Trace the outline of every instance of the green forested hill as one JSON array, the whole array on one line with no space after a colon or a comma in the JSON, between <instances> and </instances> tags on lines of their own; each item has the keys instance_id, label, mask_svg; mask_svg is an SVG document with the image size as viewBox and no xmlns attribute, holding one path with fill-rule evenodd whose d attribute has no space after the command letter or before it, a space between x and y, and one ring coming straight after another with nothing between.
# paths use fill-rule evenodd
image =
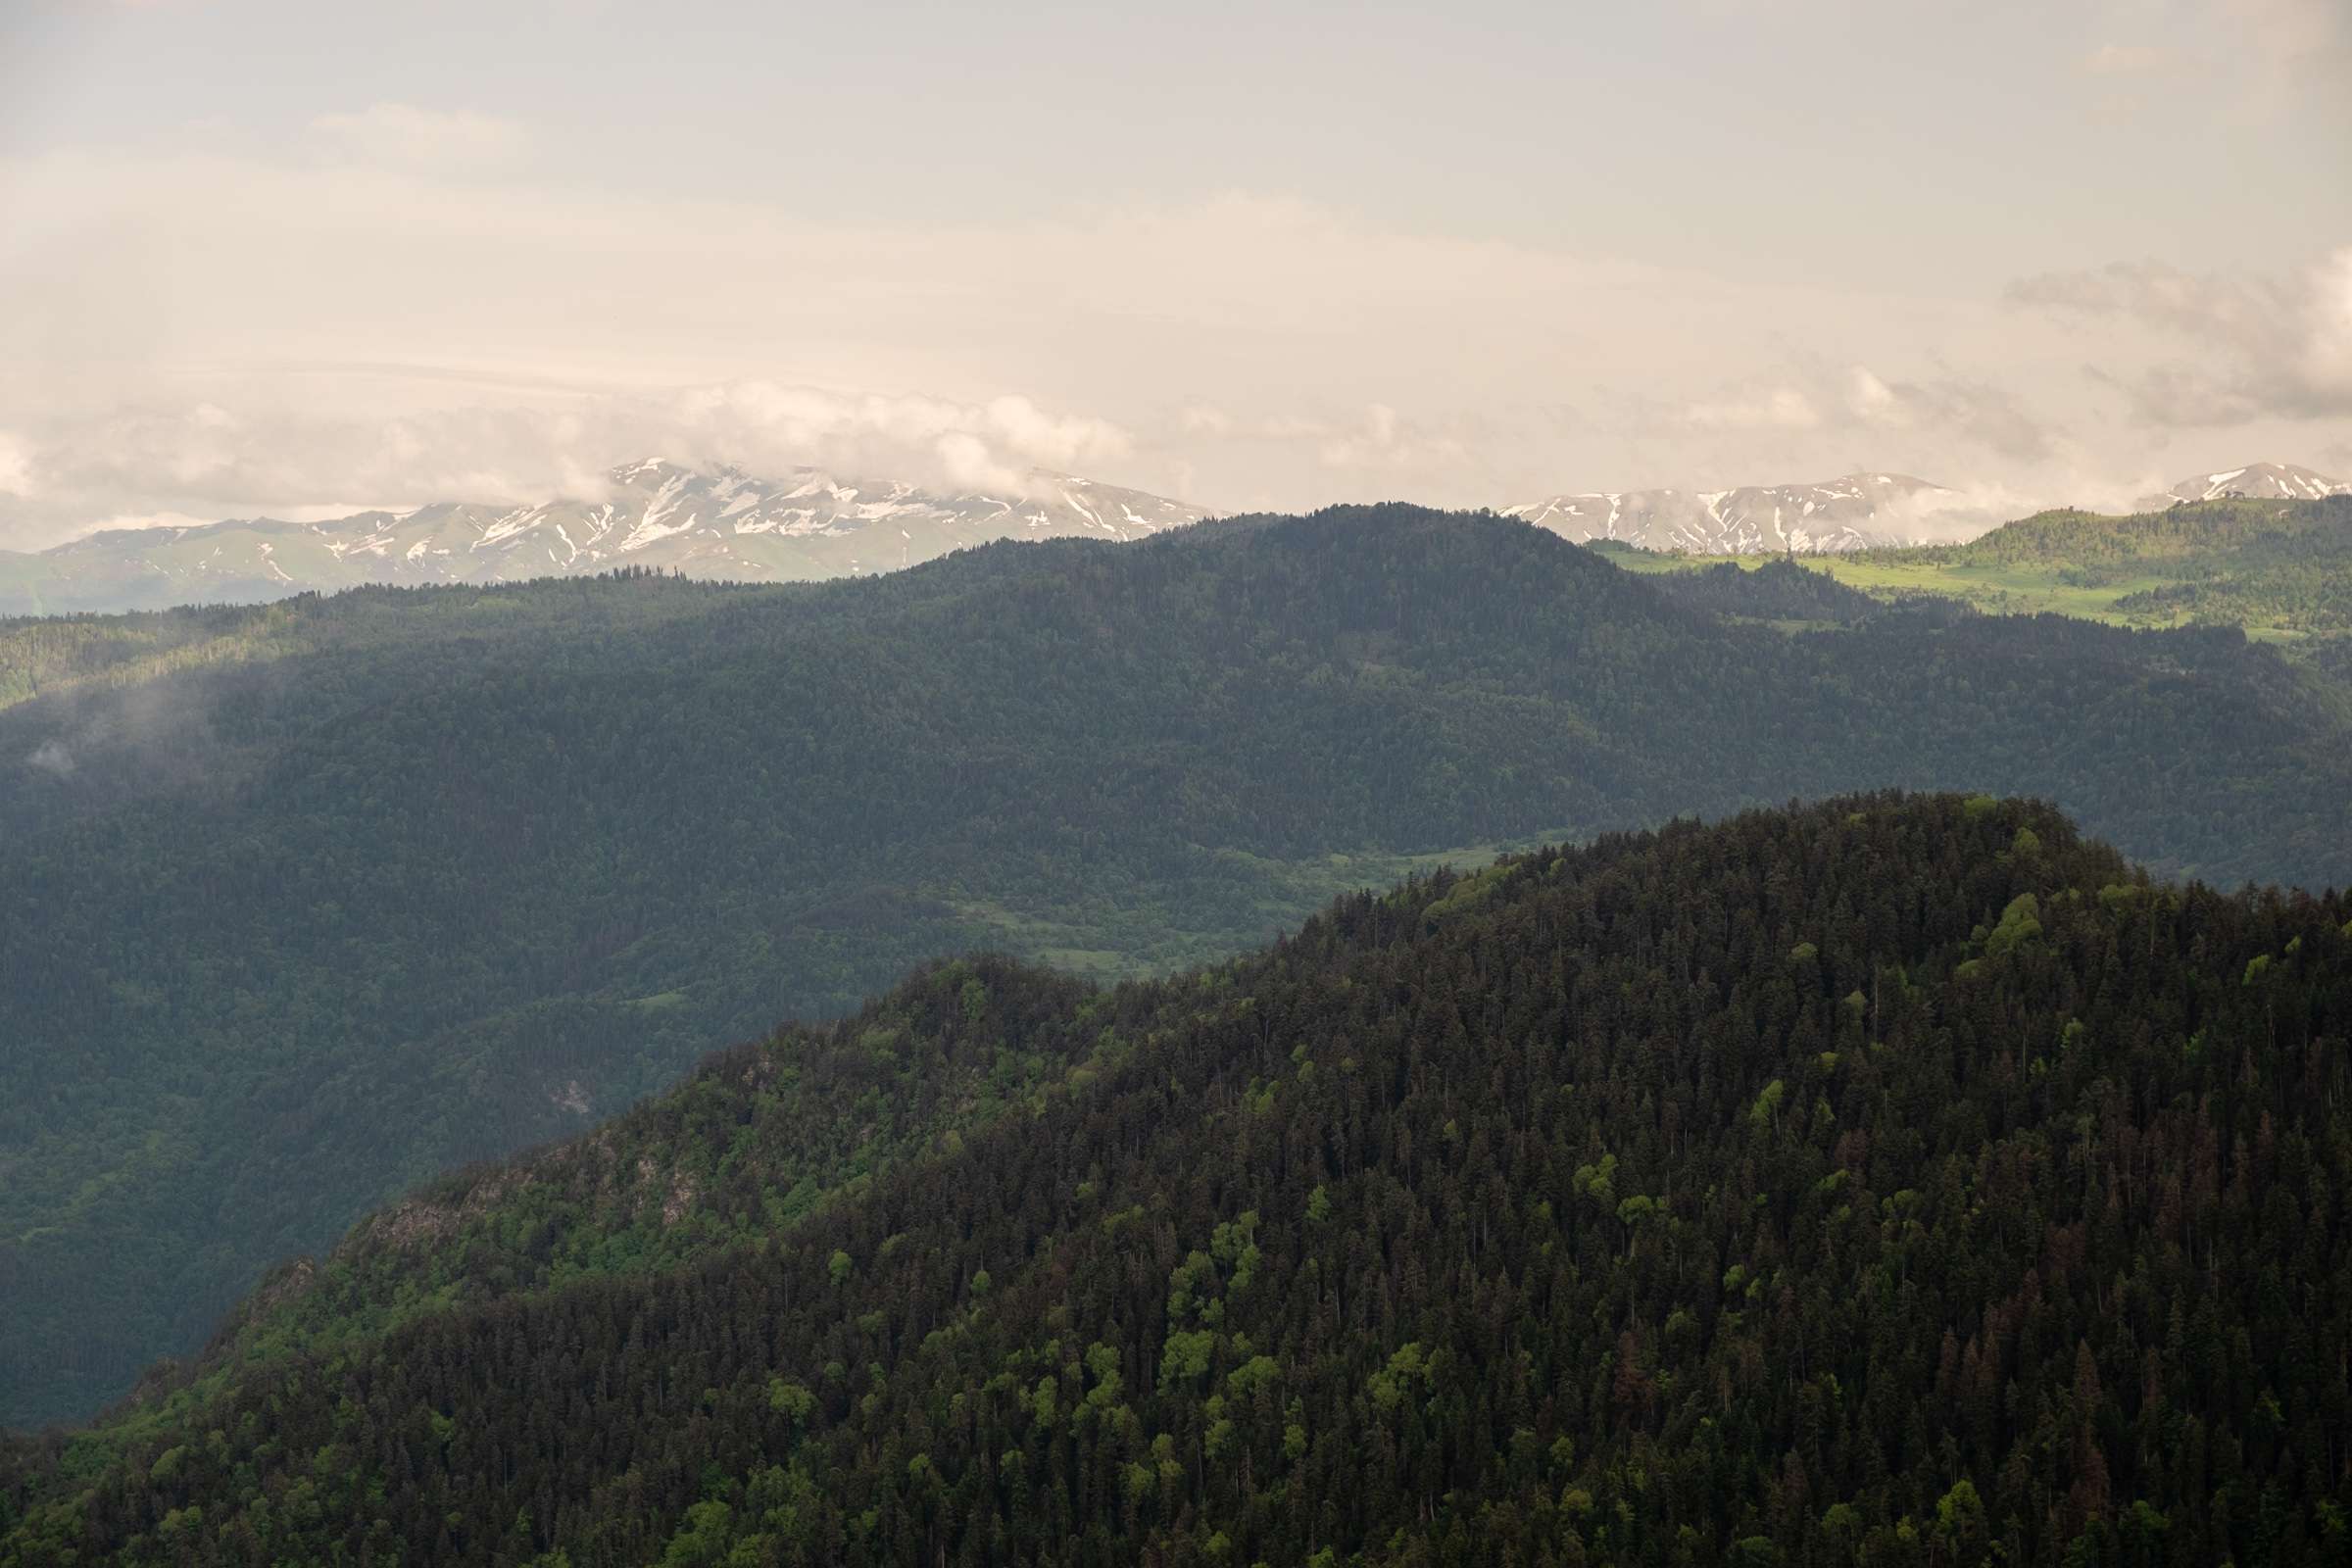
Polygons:
<instances>
[{"instance_id":1,"label":"green forested hill","mask_svg":"<svg viewBox=\"0 0 2352 1568\"><path fill-rule=\"evenodd\" d=\"M1557 538L1507 520L1388 508L1215 525L1129 547L999 545L872 581L796 588L724 588L647 578L337 596L241 612L0 626L22 700L0 711L0 1416L15 1425L90 1411L158 1353L187 1351L270 1262L323 1246L370 1204L450 1166L564 1134L652 1093L715 1043L759 1037L781 1018L844 1012L922 958L983 947L1099 976L1165 969L1249 946L1344 888L1390 881L1423 858L1886 783L2042 794L2162 871L2325 885L2352 882L2352 746L2298 671L2231 630L2138 633L2064 620L1893 614L1795 637L1685 605Z\"/></svg>"},{"instance_id":2,"label":"green forested hill","mask_svg":"<svg viewBox=\"0 0 2352 1568\"><path fill-rule=\"evenodd\" d=\"M1911 562L1961 568L2044 570L2073 590L2112 594L2113 614L2162 623L2182 619L2329 636L2352 633L2352 496L2310 502L2227 501L2185 504L2162 512L2113 518L2074 513L2046 514L2007 524L1964 545L1943 550L1885 553L1888 564Z\"/></svg>"},{"instance_id":3,"label":"green forested hill","mask_svg":"<svg viewBox=\"0 0 2352 1568\"><path fill-rule=\"evenodd\" d=\"M2352 638L2352 496L2303 502L2231 500L2181 504L2161 512L2116 516L2074 511L2052 511L2008 523L1962 545L1862 551L1805 558L1804 568L1850 590L1888 599L1925 594L1961 600L1990 612L2056 612L2134 626L2235 625L2304 652ZM1723 564L1614 547L1610 557L1637 571L1667 574L1686 598L1710 592L1699 579L1713 574L1716 594L1724 592ZM1784 600L1792 596L1785 583L1773 591Z\"/></svg>"},{"instance_id":4,"label":"green forested hill","mask_svg":"<svg viewBox=\"0 0 2352 1568\"><path fill-rule=\"evenodd\" d=\"M0 1561L1090 1564L2337 1563L2352 1546L2352 903L2152 883L2045 808L1978 799L1874 796L1600 842L1348 899L1259 956L1165 980L1095 991L1000 963L930 969L849 1023L718 1054L674 1094L572 1147L445 1184L376 1217L318 1270L280 1276L202 1366L84 1434L0 1447ZM869 1139L900 1152L795 1216L785 1184L842 1178L838 1153ZM906 1119L865 1126L865 1095Z\"/></svg>"}]
</instances>

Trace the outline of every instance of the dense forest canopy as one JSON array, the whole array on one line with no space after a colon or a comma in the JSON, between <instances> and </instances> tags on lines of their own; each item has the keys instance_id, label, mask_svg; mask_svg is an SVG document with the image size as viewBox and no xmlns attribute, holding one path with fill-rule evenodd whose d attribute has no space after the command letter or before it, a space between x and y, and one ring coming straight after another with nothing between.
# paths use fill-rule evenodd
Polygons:
<instances>
[{"instance_id":1,"label":"dense forest canopy","mask_svg":"<svg viewBox=\"0 0 2352 1568\"><path fill-rule=\"evenodd\" d=\"M1660 591L1678 602L1731 617L1764 620L1794 626L1850 624L1881 612L1884 607L1865 593L1842 584L1827 572L1813 569L1788 557L1767 560L1750 568L1733 561L1721 561L1702 567L1661 574L1655 579Z\"/></svg>"},{"instance_id":2,"label":"dense forest canopy","mask_svg":"<svg viewBox=\"0 0 2352 1568\"><path fill-rule=\"evenodd\" d=\"M0 1561L936 1564L2326 1564L2352 1550L2352 901L2155 883L2041 806L1881 794L1622 837L1348 898L1260 954L1162 980L1095 988L996 960L930 967L852 1020L718 1054L673 1093L577 1144L445 1182L363 1225L330 1259L275 1278L194 1367L164 1375L94 1430L0 1446ZM868 1136L899 1152L865 1172L839 1157Z\"/></svg>"},{"instance_id":3,"label":"dense forest canopy","mask_svg":"<svg viewBox=\"0 0 2352 1568\"><path fill-rule=\"evenodd\" d=\"M90 1412L157 1354L188 1351L270 1262L324 1246L370 1204L451 1166L569 1133L659 1089L713 1044L849 1010L923 958L987 947L1095 977L1163 971L1249 947L1344 889L1393 880L1428 858L1888 783L2044 795L2162 872L2323 886L2352 881L2352 746L2310 675L2227 628L2139 633L2067 620L1891 612L1788 636L1782 607L1689 604L1534 527L1393 506L1213 524L1131 546L995 545L874 581L742 589L638 575L490 590L365 591L252 610L0 625L16 696L0 724L0 1419L17 1426Z\"/></svg>"}]
</instances>

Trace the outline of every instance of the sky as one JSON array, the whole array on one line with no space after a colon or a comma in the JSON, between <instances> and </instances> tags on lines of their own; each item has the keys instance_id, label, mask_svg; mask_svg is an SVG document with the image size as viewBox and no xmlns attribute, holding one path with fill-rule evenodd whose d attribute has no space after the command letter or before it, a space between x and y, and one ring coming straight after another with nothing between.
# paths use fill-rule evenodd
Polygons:
<instances>
[{"instance_id":1,"label":"sky","mask_svg":"<svg viewBox=\"0 0 2352 1568\"><path fill-rule=\"evenodd\" d=\"M0 0L0 549L38 549L100 526L596 493L606 467L649 456L969 487L1014 486L1036 466L1235 511L1380 499L1498 507L1568 489L1712 488L1902 470L1954 488L1954 509L1997 517L2059 502L2117 507L2188 474L2271 459L2352 476L2352 0L1656 0L1652 3L962 5L474 0L362 7L288 0Z\"/></svg>"}]
</instances>

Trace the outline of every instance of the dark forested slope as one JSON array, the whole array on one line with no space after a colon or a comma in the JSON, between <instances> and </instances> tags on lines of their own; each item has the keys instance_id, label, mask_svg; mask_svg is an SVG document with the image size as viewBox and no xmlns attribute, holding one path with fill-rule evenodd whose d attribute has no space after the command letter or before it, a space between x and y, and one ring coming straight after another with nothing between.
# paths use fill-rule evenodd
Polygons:
<instances>
[{"instance_id":1,"label":"dark forested slope","mask_svg":"<svg viewBox=\"0 0 2352 1568\"><path fill-rule=\"evenodd\" d=\"M2230 630L2137 633L2054 619L1877 617L1793 637L1689 607L1551 535L1511 521L1393 507L1214 525L1132 546L994 546L870 582L755 590L638 578L485 590L368 591L253 611L0 626L0 652L26 648L0 729L0 1418L15 1425L92 1409L157 1353L186 1350L270 1261L322 1246L368 1205L441 1169L568 1132L660 1087L715 1042L756 1037L782 1017L839 1013L924 957L983 946L1097 974L1167 968L1254 943L1340 889L1399 876L1414 857L1888 783L2042 794L2160 869L2324 885L2352 881L2352 747L2295 670Z\"/></svg>"},{"instance_id":2,"label":"dark forested slope","mask_svg":"<svg viewBox=\"0 0 2352 1568\"><path fill-rule=\"evenodd\" d=\"M1001 966L928 972L860 1021L717 1055L680 1092L577 1148L474 1177L379 1217L313 1277L281 1279L203 1372L85 1434L0 1449L0 1561L1090 1564L2333 1563L2344 1557L2352 1475L2352 903L2152 884L2047 809L1976 799L1873 797L1603 842L1349 899L1254 958L1097 993ZM1035 1084L804 1215L760 1219L745 1165L802 1168L775 1102L826 1096L855 1123L855 1083L988 1057L1033 1041ZM633 1274L562 1267L592 1237L648 1234L701 1235ZM449 1294L388 1328L367 1303L404 1280ZM478 1225L462 1251L413 1242L443 1222ZM668 1198L662 1219L622 1196L632 1180Z\"/></svg>"}]
</instances>

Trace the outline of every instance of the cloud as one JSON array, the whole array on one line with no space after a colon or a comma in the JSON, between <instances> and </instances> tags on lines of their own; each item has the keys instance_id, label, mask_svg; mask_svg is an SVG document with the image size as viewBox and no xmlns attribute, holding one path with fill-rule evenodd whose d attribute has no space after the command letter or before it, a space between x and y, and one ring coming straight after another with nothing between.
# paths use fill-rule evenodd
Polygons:
<instances>
[{"instance_id":1,"label":"cloud","mask_svg":"<svg viewBox=\"0 0 2352 1568\"><path fill-rule=\"evenodd\" d=\"M967 432L956 431L940 436L934 443L933 450L952 483L958 488L982 490L1018 489L1024 481L1021 471L998 461L983 441Z\"/></svg>"},{"instance_id":2,"label":"cloud","mask_svg":"<svg viewBox=\"0 0 2352 1568\"><path fill-rule=\"evenodd\" d=\"M2072 507L2113 514L2132 512L2135 500L2162 486L2144 476L2134 479L2069 471L2035 483L2010 483L1997 480L1969 481L1947 488L1904 496L1882 504L1879 523L1886 531L1930 542L1951 542L1972 538L2003 523L2053 508Z\"/></svg>"},{"instance_id":3,"label":"cloud","mask_svg":"<svg viewBox=\"0 0 2352 1568\"><path fill-rule=\"evenodd\" d=\"M369 420L277 402L233 410L210 399L180 406L147 403L8 435L17 501L0 514L74 520L77 532L90 518L182 520L263 511L293 520L443 499L507 504L602 495L610 467L650 455L774 473L800 465L825 467L844 477L1025 491L1031 469L1098 470L1128 453L1129 432L1104 419L1048 410L1018 394L972 404L931 397L859 394L752 380L655 394L578 397L539 407L468 406Z\"/></svg>"},{"instance_id":4,"label":"cloud","mask_svg":"<svg viewBox=\"0 0 2352 1568\"><path fill-rule=\"evenodd\" d=\"M516 121L466 110L441 111L394 102L378 102L362 111L322 115L310 122L310 129L322 145L340 156L400 170L447 172L504 171L520 162L528 151L529 137Z\"/></svg>"},{"instance_id":5,"label":"cloud","mask_svg":"<svg viewBox=\"0 0 2352 1568\"><path fill-rule=\"evenodd\" d=\"M1858 445L1882 456L1864 460L1863 466L1887 466L1886 447L1951 449L1955 443L1989 451L2017 463L2039 463L2054 455L2060 432L2027 410L2009 391L1988 381L1944 373L1912 379L1890 378L1862 364L1838 370L1812 363L1785 368L1782 376L1684 406L1673 415L1681 425L1721 439L1751 434L1783 440L1819 433L1847 451ZM1694 476L1720 484L1730 478L1719 472Z\"/></svg>"},{"instance_id":6,"label":"cloud","mask_svg":"<svg viewBox=\"0 0 2352 1568\"><path fill-rule=\"evenodd\" d=\"M1391 404L1374 402L1348 416L1285 413L1244 418L1212 406L1195 403L1180 409L1174 423L1182 433L1228 446L1253 445L1302 453L1327 471L1357 473L1391 485L1398 475L1418 476L1460 467L1472 459L1471 446L1461 433L1407 416Z\"/></svg>"},{"instance_id":7,"label":"cloud","mask_svg":"<svg viewBox=\"0 0 2352 1568\"><path fill-rule=\"evenodd\" d=\"M2100 353L2121 374L2171 335L2122 314L2006 308L1995 298L1730 277L1539 245L1389 226L1300 202L1242 194L1023 220L855 220L760 200L701 198L655 185L622 200L564 183L186 147L0 156L0 187L26 220L0 229L0 546L47 544L107 517L284 514L301 508L591 494L606 467L649 456L997 487L1040 466L1175 494L1213 508L1307 506L1373 491L1454 505L1503 504L1564 489L1738 484L1886 466L1956 483L1989 464L2065 465L2064 437L2107 395L2082 381L2082 320L2104 320L2130 352ZM2111 466L2137 471L2150 438L2106 429Z\"/></svg>"},{"instance_id":8,"label":"cloud","mask_svg":"<svg viewBox=\"0 0 2352 1568\"><path fill-rule=\"evenodd\" d=\"M1048 412L1026 396L1006 393L977 404L920 395L849 394L819 388L750 379L692 391L669 398L608 398L594 403L595 423L613 432L634 430L699 461L771 468L803 464L836 468L860 477L892 477L1022 488L1028 468L1098 469L1124 457L1133 446L1129 433L1111 421L1080 414Z\"/></svg>"},{"instance_id":9,"label":"cloud","mask_svg":"<svg viewBox=\"0 0 2352 1568\"><path fill-rule=\"evenodd\" d=\"M2056 451L2058 432L2027 410L2010 391L1985 381L1947 376L1913 382L1886 380L1865 366L1855 366L1849 373L1846 406L1860 425L1878 430L1947 430L2014 462L2034 463L2050 458Z\"/></svg>"},{"instance_id":10,"label":"cloud","mask_svg":"<svg viewBox=\"0 0 2352 1568\"><path fill-rule=\"evenodd\" d=\"M5 430L0 430L0 494L24 494L32 486L31 452L23 439Z\"/></svg>"},{"instance_id":11,"label":"cloud","mask_svg":"<svg viewBox=\"0 0 2352 1568\"><path fill-rule=\"evenodd\" d=\"M1318 459L1328 469L1404 471L1462 463L1469 453L1458 437L1429 429L1405 418L1394 407L1376 403L1367 406L1355 425L1330 431L1319 443Z\"/></svg>"},{"instance_id":12,"label":"cloud","mask_svg":"<svg viewBox=\"0 0 2352 1568\"><path fill-rule=\"evenodd\" d=\"M2273 275L2197 273L2154 263L2118 263L2094 270L2042 274L2012 282L2005 296L2015 306L2083 321L2157 331L2180 350L2152 365L2122 370L2092 368L2093 378L2122 390L2134 416L2146 424L2173 427L2227 426L2269 417L2303 420L2352 416L2352 245L2291 271Z\"/></svg>"}]
</instances>

